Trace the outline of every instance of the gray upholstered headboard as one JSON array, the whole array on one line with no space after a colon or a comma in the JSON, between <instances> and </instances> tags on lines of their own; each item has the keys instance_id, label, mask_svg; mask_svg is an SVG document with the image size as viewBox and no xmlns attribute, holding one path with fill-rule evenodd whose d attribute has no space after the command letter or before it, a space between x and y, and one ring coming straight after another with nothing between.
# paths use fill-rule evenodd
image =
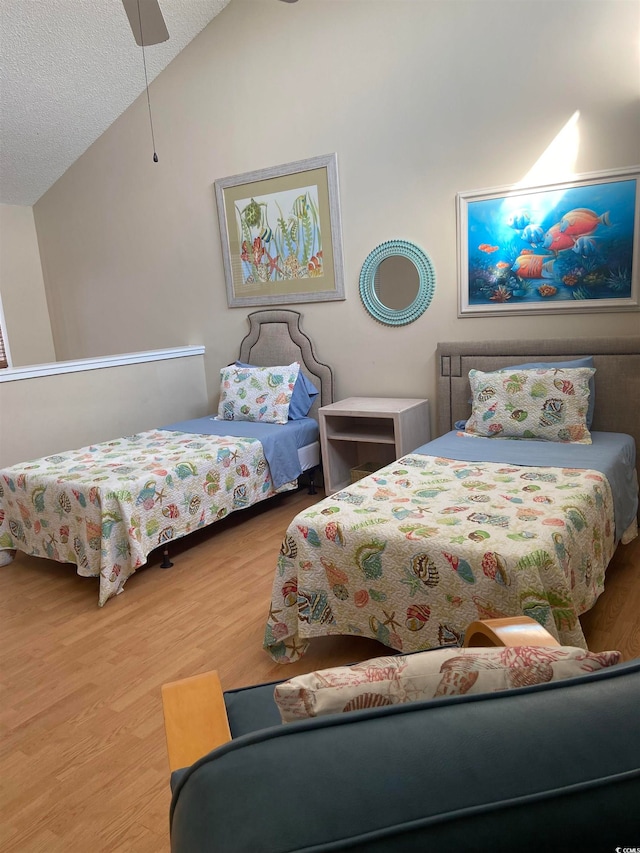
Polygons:
<instances>
[{"instance_id":1,"label":"gray upholstered headboard","mask_svg":"<svg viewBox=\"0 0 640 853\"><path fill-rule=\"evenodd\" d=\"M333 376L331 367L316 360L311 340L300 328L301 314L295 311L284 309L259 310L248 315L250 330L241 343L239 360L259 366L283 365L299 361L305 374L320 391L308 416L318 419L318 407L333 403Z\"/></svg>"},{"instance_id":2,"label":"gray upholstered headboard","mask_svg":"<svg viewBox=\"0 0 640 853\"><path fill-rule=\"evenodd\" d=\"M596 369L595 380L595 408L592 428L596 430L626 433L634 436L638 457L640 457L640 335L616 338L589 338L558 340L524 341L445 342L437 345L437 430L438 436L452 429L455 421L468 418L471 412L468 373L471 368L490 371L526 362L562 360L592 355ZM640 458L636 459L640 478Z\"/></svg>"}]
</instances>

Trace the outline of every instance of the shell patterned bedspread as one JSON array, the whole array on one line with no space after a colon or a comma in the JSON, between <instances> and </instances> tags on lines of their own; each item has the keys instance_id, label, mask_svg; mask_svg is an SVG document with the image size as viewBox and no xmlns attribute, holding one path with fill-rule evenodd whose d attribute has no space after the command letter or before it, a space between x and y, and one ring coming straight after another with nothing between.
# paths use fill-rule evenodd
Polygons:
<instances>
[{"instance_id":1,"label":"shell patterned bedspread","mask_svg":"<svg viewBox=\"0 0 640 853\"><path fill-rule=\"evenodd\" d=\"M0 549L17 549L33 555L76 564L79 576L100 576L99 606L118 593L129 576L146 561L147 555L156 547L275 494L292 488L291 483L274 490L261 443L257 439L190 434L161 430L153 430L0 470Z\"/></svg>"},{"instance_id":2,"label":"shell patterned bedspread","mask_svg":"<svg viewBox=\"0 0 640 853\"><path fill-rule=\"evenodd\" d=\"M407 652L449 644L463 639L464 628L475 619L526 614L536 619L563 644L586 647L578 616L590 608L604 588L605 569L614 551L613 501L607 477L594 470L528 467L491 462L472 463L411 453L297 515L287 530L277 564L264 646L276 662L291 662L304 655L310 637L333 634L361 635L373 638L395 649Z\"/></svg>"}]
</instances>

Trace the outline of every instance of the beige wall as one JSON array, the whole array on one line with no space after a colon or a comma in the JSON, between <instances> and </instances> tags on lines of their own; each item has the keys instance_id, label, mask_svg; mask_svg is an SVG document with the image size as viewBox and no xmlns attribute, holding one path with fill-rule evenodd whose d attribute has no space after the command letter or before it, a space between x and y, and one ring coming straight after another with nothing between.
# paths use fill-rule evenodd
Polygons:
<instances>
[{"instance_id":1,"label":"beige wall","mask_svg":"<svg viewBox=\"0 0 640 853\"><path fill-rule=\"evenodd\" d=\"M188 344L205 344L209 394L216 395L219 367L234 357L247 328L246 309L228 309L213 184L219 178L331 152L338 154L344 244L346 301L297 305L320 358L334 366L337 397L356 395L434 396L434 349L438 340L526 338L633 334L640 330L640 314L631 312L457 319L455 193L515 183L531 171L578 109L578 146L556 164L555 177L634 165L640 150L638 3L621 0L519 0L307 0L293 5L262 0L234 0L150 86L159 164L153 163L145 95L140 97L34 207L56 351L64 359ZM438 277L432 306L416 323L398 328L383 327L365 312L357 292L360 266L374 246L394 237L414 241L430 254Z\"/></svg>"},{"instance_id":2,"label":"beige wall","mask_svg":"<svg viewBox=\"0 0 640 853\"><path fill-rule=\"evenodd\" d=\"M180 358L10 381L0 382L0 467L107 440L206 414L212 407L207 397L203 355Z\"/></svg>"},{"instance_id":3,"label":"beige wall","mask_svg":"<svg viewBox=\"0 0 640 853\"><path fill-rule=\"evenodd\" d=\"M33 209L29 207L0 204L0 291L6 326L6 333L11 356L11 366L51 362L56 360L35 228Z\"/></svg>"}]
</instances>

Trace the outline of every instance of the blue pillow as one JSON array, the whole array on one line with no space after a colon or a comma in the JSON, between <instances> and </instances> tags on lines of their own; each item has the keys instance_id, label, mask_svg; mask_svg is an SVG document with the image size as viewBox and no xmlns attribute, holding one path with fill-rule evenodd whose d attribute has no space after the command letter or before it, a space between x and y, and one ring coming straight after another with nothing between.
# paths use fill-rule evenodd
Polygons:
<instances>
[{"instance_id":1,"label":"blue pillow","mask_svg":"<svg viewBox=\"0 0 640 853\"><path fill-rule=\"evenodd\" d=\"M289 407L288 419L293 420L307 417L315 398L320 393L310 380L300 371L293 390ZM252 368L257 366L236 361L234 365L241 367Z\"/></svg>"},{"instance_id":2,"label":"blue pillow","mask_svg":"<svg viewBox=\"0 0 640 853\"><path fill-rule=\"evenodd\" d=\"M588 356L573 360L545 362L526 363L498 369L502 371L509 370L543 369L558 368L569 368L594 367L594 361L592 356ZM594 374L589 381L589 399L586 420L587 429L591 428L595 404L595 387Z\"/></svg>"}]
</instances>

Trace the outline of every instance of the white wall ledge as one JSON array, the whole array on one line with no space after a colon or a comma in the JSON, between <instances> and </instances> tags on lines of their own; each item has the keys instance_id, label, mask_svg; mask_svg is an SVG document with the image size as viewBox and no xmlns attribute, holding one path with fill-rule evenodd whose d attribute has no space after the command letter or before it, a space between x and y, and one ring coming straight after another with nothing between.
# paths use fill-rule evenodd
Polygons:
<instances>
[{"instance_id":1,"label":"white wall ledge","mask_svg":"<svg viewBox=\"0 0 640 853\"><path fill-rule=\"evenodd\" d=\"M202 355L205 351L205 346L187 346L92 358L23 366L24 367L8 368L0 370L0 383L45 376L107 368L133 364Z\"/></svg>"}]
</instances>

